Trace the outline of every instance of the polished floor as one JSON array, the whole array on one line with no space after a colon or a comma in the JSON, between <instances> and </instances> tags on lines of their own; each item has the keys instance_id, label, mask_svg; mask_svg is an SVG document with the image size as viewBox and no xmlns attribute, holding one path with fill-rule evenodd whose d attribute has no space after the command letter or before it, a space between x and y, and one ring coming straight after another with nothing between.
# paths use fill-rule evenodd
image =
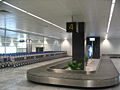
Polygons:
<instances>
[{"instance_id":1,"label":"polished floor","mask_svg":"<svg viewBox=\"0 0 120 90\"><path fill-rule=\"evenodd\" d=\"M60 59L56 59L54 60L48 61L34 64L21 67L15 68L0 69L0 90L85 90L87 89L79 88L63 87L58 86L46 85L38 84L30 82L27 81L26 76L26 72L28 69L40 66L51 63L58 61L60 61ZM120 72L120 59L112 59L112 60L119 72ZM106 88L103 88L102 90L120 90L120 85L118 85L118 86ZM101 90L102 89L94 89L95 90ZM90 90L94 90L92 89L90 89ZM69 58L68 56L67 58Z\"/></svg>"}]
</instances>

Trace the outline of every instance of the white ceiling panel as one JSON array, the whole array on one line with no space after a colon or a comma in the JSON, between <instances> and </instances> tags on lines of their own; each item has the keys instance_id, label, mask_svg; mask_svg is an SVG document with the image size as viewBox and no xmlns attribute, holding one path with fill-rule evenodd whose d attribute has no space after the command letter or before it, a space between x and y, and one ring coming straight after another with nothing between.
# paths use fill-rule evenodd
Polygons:
<instances>
[{"instance_id":1,"label":"white ceiling panel","mask_svg":"<svg viewBox=\"0 0 120 90\"><path fill-rule=\"evenodd\" d=\"M107 26L109 15L111 3L112 0L4 0L20 8L32 13L36 15L52 22L64 28L66 27L66 22L72 21L72 15L74 21L85 22L86 24L86 35L89 36L99 36L104 37L106 33ZM13 16L14 17L9 18L8 25L11 25L11 23L15 22L15 26L16 26L15 28L17 28L25 30L32 32L40 33L46 35L60 38L64 38L66 37L71 38L71 34L68 34L64 31L46 23L23 13L19 11L13 9L8 6L4 5L2 5L2 7L0 9L5 9L10 11ZM15 27L10 26L9 27L9 28L13 29ZM117 3L119 3L118 1Z\"/></svg>"},{"instance_id":2,"label":"white ceiling panel","mask_svg":"<svg viewBox=\"0 0 120 90\"><path fill-rule=\"evenodd\" d=\"M108 37L112 38L110 37L116 38L120 38L120 0L117 0L115 8L113 15L112 22L111 20L111 24L108 36Z\"/></svg>"}]
</instances>

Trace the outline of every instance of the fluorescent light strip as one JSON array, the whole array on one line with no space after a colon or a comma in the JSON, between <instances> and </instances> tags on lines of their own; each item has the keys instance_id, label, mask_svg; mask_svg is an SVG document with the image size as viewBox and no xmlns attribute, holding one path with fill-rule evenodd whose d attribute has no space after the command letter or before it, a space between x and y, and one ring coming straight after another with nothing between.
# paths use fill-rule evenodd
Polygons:
<instances>
[{"instance_id":1,"label":"fluorescent light strip","mask_svg":"<svg viewBox=\"0 0 120 90\"><path fill-rule=\"evenodd\" d=\"M116 4L112 4L111 7L109 18L107 30L107 34L109 32L110 24L111 24L111 20L112 18L115 5Z\"/></svg>"},{"instance_id":2,"label":"fluorescent light strip","mask_svg":"<svg viewBox=\"0 0 120 90\"><path fill-rule=\"evenodd\" d=\"M45 20L45 19L31 13L26 11L27 10L24 10L20 8L9 3L4 1L2 1L3 3L11 7L16 9L29 15L34 17L47 23L56 27L65 31L67 30L49 21Z\"/></svg>"},{"instance_id":3,"label":"fluorescent light strip","mask_svg":"<svg viewBox=\"0 0 120 90\"><path fill-rule=\"evenodd\" d=\"M116 2L116 0L112 0L112 4L115 4Z\"/></svg>"},{"instance_id":4,"label":"fluorescent light strip","mask_svg":"<svg viewBox=\"0 0 120 90\"><path fill-rule=\"evenodd\" d=\"M115 5L116 1L117 0L112 0L112 2L110 12L108 24L107 28L107 32L105 38L107 37L108 39L108 33L110 29L110 26L112 18Z\"/></svg>"}]
</instances>

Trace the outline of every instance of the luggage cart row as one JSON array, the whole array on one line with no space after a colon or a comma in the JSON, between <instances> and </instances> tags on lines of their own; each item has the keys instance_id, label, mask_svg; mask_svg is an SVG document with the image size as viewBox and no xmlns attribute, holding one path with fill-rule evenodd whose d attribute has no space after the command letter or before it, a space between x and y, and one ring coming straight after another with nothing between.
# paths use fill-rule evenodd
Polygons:
<instances>
[{"instance_id":1,"label":"luggage cart row","mask_svg":"<svg viewBox=\"0 0 120 90\"><path fill-rule=\"evenodd\" d=\"M44 61L48 60L62 57L67 56L67 52L65 51L46 51L42 52L37 52L23 53L14 53L4 54L0 54L0 68L13 67L17 67L31 64L36 63L43 61Z\"/></svg>"}]
</instances>

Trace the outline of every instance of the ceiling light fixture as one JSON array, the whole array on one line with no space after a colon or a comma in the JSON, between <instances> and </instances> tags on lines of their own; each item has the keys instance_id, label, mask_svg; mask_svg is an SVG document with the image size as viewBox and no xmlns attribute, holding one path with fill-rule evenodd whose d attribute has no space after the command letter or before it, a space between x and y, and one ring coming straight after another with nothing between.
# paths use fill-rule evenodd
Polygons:
<instances>
[{"instance_id":1,"label":"ceiling light fixture","mask_svg":"<svg viewBox=\"0 0 120 90\"><path fill-rule=\"evenodd\" d=\"M67 40L67 37L65 37L64 40Z\"/></svg>"},{"instance_id":2,"label":"ceiling light fixture","mask_svg":"<svg viewBox=\"0 0 120 90\"><path fill-rule=\"evenodd\" d=\"M115 4L116 2L116 0L112 0L112 4Z\"/></svg>"},{"instance_id":3,"label":"ceiling light fixture","mask_svg":"<svg viewBox=\"0 0 120 90\"><path fill-rule=\"evenodd\" d=\"M60 38L52 36L49 36L38 33L26 30L19 29L15 29L20 32L22 31L23 33L32 34L39 35L43 37L53 38L56 39L60 39ZM12 30L8 29L8 30L12 31L16 31L14 30Z\"/></svg>"},{"instance_id":4,"label":"ceiling light fixture","mask_svg":"<svg viewBox=\"0 0 120 90\"><path fill-rule=\"evenodd\" d=\"M13 40L12 38L9 46L12 47L16 46L15 45L13 41Z\"/></svg>"},{"instance_id":5,"label":"ceiling light fixture","mask_svg":"<svg viewBox=\"0 0 120 90\"><path fill-rule=\"evenodd\" d=\"M105 39L108 39L108 34L106 34Z\"/></svg>"},{"instance_id":6,"label":"ceiling light fixture","mask_svg":"<svg viewBox=\"0 0 120 90\"><path fill-rule=\"evenodd\" d=\"M112 20L113 13L116 1L117 0L112 0L112 2L110 12L109 19L107 27L107 32L105 38L107 37L108 39L108 33L110 29L111 20Z\"/></svg>"},{"instance_id":7,"label":"ceiling light fixture","mask_svg":"<svg viewBox=\"0 0 120 90\"><path fill-rule=\"evenodd\" d=\"M5 1L2 1L3 3L7 5L20 11L34 17L45 22L58 28L65 31L67 30L63 28L47 20L45 20L45 19L31 13L18 7L11 4Z\"/></svg>"}]
</instances>

